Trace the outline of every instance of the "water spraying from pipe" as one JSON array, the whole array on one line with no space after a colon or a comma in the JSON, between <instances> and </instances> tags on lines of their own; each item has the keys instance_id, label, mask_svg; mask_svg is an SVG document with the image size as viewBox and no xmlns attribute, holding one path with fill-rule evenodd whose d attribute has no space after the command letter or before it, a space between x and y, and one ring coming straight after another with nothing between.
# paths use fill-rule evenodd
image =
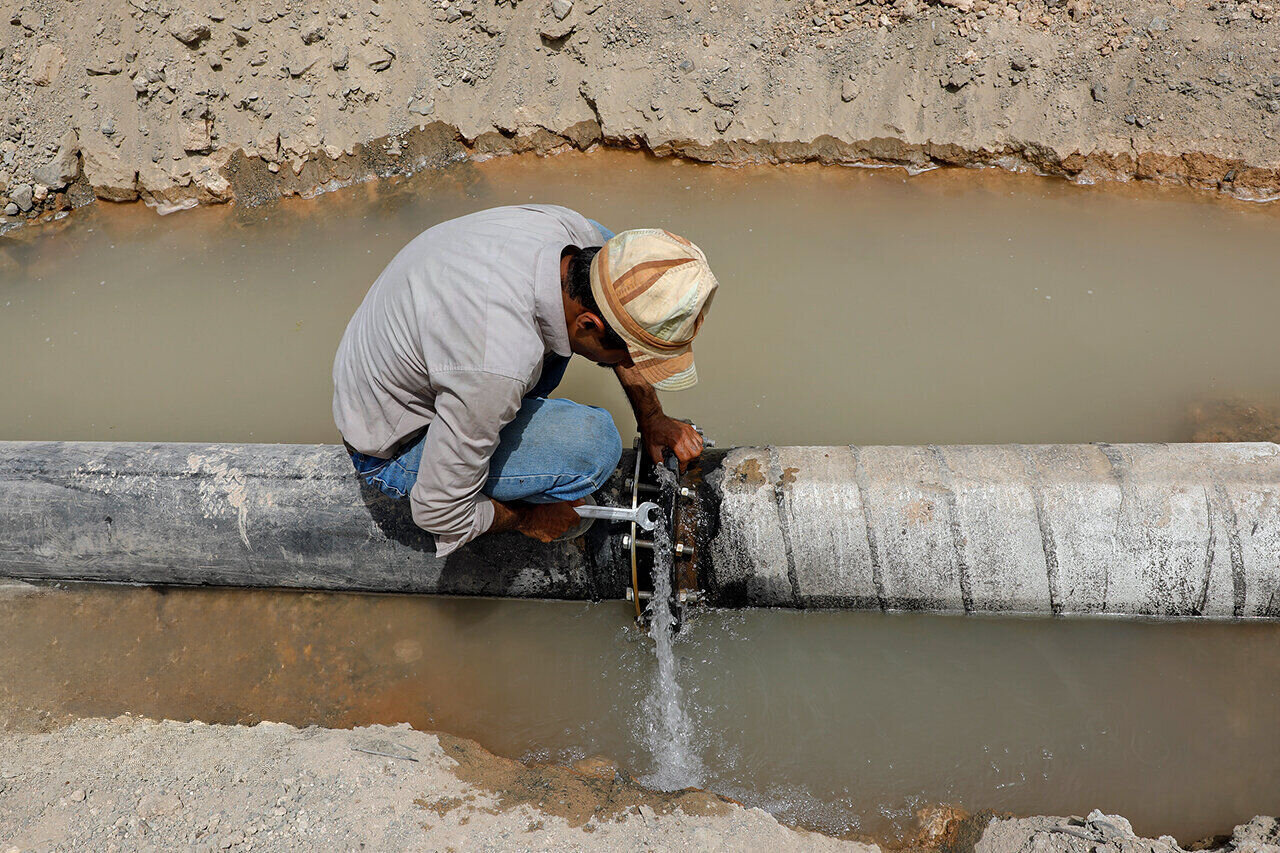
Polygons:
<instances>
[{"instance_id":1,"label":"water spraying from pipe","mask_svg":"<svg viewBox=\"0 0 1280 853\"><path fill-rule=\"evenodd\" d=\"M653 770L643 782L658 789L675 790L687 787L698 787L703 784L704 770L693 744L694 727L685 704L674 648L677 630L672 605L672 545L667 524L662 522L653 529L653 591L646 612L650 636L653 640L657 666L653 674L653 683L642 704L642 721L645 741L653 760ZM656 476L664 497L663 503L668 506L676 484L676 475L663 466L655 466Z\"/></svg>"}]
</instances>

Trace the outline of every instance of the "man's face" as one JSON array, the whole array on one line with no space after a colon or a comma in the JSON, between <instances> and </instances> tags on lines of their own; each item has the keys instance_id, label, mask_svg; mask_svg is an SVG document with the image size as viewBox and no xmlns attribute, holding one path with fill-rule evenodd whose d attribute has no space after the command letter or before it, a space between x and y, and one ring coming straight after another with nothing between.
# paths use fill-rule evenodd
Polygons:
<instances>
[{"instance_id":1,"label":"man's face","mask_svg":"<svg viewBox=\"0 0 1280 853\"><path fill-rule=\"evenodd\" d=\"M632 366L633 362L626 347L614 348L606 346L603 340L605 327L603 321L592 312L583 312L577 317L569 330L570 347L573 352L591 360L603 367L612 367L620 365L626 367Z\"/></svg>"}]
</instances>

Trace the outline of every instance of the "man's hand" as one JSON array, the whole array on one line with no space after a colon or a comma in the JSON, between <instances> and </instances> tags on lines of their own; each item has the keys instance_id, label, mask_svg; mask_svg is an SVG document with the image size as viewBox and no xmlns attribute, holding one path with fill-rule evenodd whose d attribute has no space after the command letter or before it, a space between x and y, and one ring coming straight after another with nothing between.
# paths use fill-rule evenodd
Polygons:
<instances>
[{"instance_id":1,"label":"man's hand","mask_svg":"<svg viewBox=\"0 0 1280 853\"><path fill-rule=\"evenodd\" d=\"M493 500L495 508L495 520L489 531L494 532L513 530L544 543L550 542L563 535L580 523L583 519L572 509L585 502L581 500L545 504L505 503Z\"/></svg>"},{"instance_id":2,"label":"man's hand","mask_svg":"<svg viewBox=\"0 0 1280 853\"><path fill-rule=\"evenodd\" d=\"M685 471L689 462L698 457L703 449L703 437L690 425L669 417L663 412L661 404L654 389L631 370L618 365L615 372L633 408L646 452L654 464L663 465L663 450L671 450L679 460L681 474Z\"/></svg>"},{"instance_id":3,"label":"man's hand","mask_svg":"<svg viewBox=\"0 0 1280 853\"><path fill-rule=\"evenodd\" d=\"M672 418L659 412L646 418L639 425L643 443L650 460L657 465L663 464L663 450L671 450L679 461L680 472L684 473L689 463L700 455L703 449L703 438L692 425Z\"/></svg>"}]
</instances>

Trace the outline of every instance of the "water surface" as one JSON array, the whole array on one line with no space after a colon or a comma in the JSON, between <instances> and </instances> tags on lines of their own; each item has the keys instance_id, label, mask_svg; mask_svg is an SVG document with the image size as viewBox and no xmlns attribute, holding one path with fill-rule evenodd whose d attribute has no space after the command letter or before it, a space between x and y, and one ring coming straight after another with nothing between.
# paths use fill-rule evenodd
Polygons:
<instances>
[{"instance_id":1,"label":"water surface","mask_svg":"<svg viewBox=\"0 0 1280 853\"><path fill-rule=\"evenodd\" d=\"M346 322L383 266L404 244L433 223L488 206L534 201L566 204L615 228L662 226L686 235L704 247L723 286L696 348L701 382L696 390L665 396L669 411L695 420L723 444L877 444L1189 440L1204 402L1237 399L1262 405L1280 422L1280 350L1274 328L1280 308L1274 249L1280 239L1280 210L1173 191L1110 191L991 171L939 171L910 178L900 171L807 167L725 169L616 153L506 158L254 209L202 209L162 218L140 206L97 205L54 228L0 241L0 358L12 368L0 373L0 439L76 439L336 442L330 411L332 357ZM611 407L626 437L635 427L612 375L578 359L562 389L567 396Z\"/></svg>"},{"instance_id":2,"label":"water surface","mask_svg":"<svg viewBox=\"0 0 1280 853\"><path fill-rule=\"evenodd\" d=\"M814 828L893 836L910 828L916 808L938 802L1032 814L1084 815L1094 807L1128 816L1141 834L1173 833L1185 844L1275 809L1280 777L1280 623L1201 624L756 610L702 612L688 624L674 649L693 737L690 769L706 787ZM31 726L45 713L80 716L124 713L228 723L267 720L334 726L403 722L471 737L499 754L558 760L605 754L639 777L657 772L645 705L656 669L652 640L633 625L631 605L242 591L97 588L0 602L0 724Z\"/></svg>"}]
</instances>

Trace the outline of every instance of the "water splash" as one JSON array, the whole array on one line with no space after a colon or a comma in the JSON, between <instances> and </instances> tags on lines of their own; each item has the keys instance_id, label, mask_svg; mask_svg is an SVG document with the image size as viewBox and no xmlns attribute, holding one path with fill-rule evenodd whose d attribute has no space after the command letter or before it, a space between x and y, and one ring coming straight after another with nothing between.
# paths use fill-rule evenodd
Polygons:
<instances>
[{"instance_id":1,"label":"water splash","mask_svg":"<svg viewBox=\"0 0 1280 853\"><path fill-rule=\"evenodd\" d=\"M650 786L664 791L702 785L704 776L703 764L693 748L694 729L678 679L678 664L675 654L674 615L667 603L671 600L672 546L666 524L659 524L653 532L654 554L653 582L654 593L648 604L649 634L653 641L657 665L654 671L652 685L642 704L642 718L645 742L653 759L653 770L643 781ZM657 479L665 497L671 497L676 484L675 475L664 467L656 465Z\"/></svg>"}]
</instances>

